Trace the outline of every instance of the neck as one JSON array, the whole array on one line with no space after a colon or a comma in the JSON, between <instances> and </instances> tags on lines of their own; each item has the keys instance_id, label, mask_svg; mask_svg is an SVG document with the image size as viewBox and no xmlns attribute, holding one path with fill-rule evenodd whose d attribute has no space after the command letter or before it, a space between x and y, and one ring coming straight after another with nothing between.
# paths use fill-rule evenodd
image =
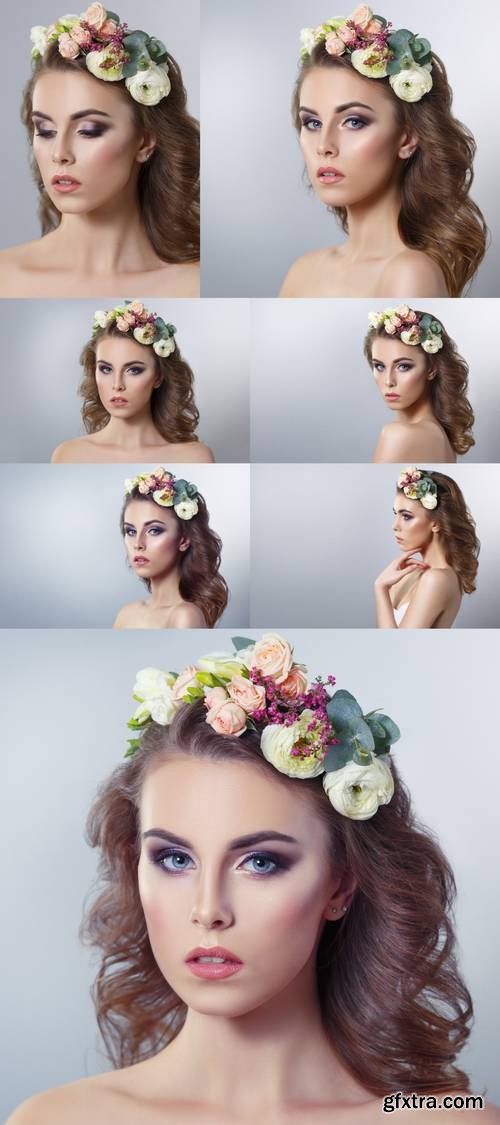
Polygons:
<instances>
[{"instance_id":1,"label":"neck","mask_svg":"<svg viewBox=\"0 0 500 1125\"><path fill-rule=\"evenodd\" d=\"M225 1112L255 1120L269 1108L297 1103L331 1106L335 1102L362 1102L368 1095L348 1073L337 1058L323 1028L313 979L308 974L300 976L281 995L241 1016L231 1017L207 1015L189 1009L186 1021L179 1035L158 1057L158 1082L170 1086L172 1076L181 1098L189 1089L190 1100L215 1107L224 1106Z\"/></svg>"},{"instance_id":2,"label":"neck","mask_svg":"<svg viewBox=\"0 0 500 1125\"><path fill-rule=\"evenodd\" d=\"M93 211L78 215L62 215L59 227L49 236L56 258L59 252L65 259L70 255L75 273L100 276L116 273L141 272L157 267L159 261L148 238L141 218L135 186L130 185L121 196Z\"/></svg>"},{"instance_id":3,"label":"neck","mask_svg":"<svg viewBox=\"0 0 500 1125\"><path fill-rule=\"evenodd\" d=\"M180 568L177 563L175 567L166 574L152 578L150 581L150 603L153 608L168 608L179 602L180 596Z\"/></svg>"},{"instance_id":4,"label":"neck","mask_svg":"<svg viewBox=\"0 0 500 1125\"><path fill-rule=\"evenodd\" d=\"M441 568L449 566L445 554L442 544L441 545L439 534L433 534L431 539L427 546L421 550L423 561L432 567L436 567Z\"/></svg>"},{"instance_id":5,"label":"neck","mask_svg":"<svg viewBox=\"0 0 500 1125\"><path fill-rule=\"evenodd\" d=\"M415 424L416 423L427 420L437 422L429 395L425 394L410 406L396 413L398 420Z\"/></svg>"},{"instance_id":6,"label":"neck","mask_svg":"<svg viewBox=\"0 0 500 1125\"><path fill-rule=\"evenodd\" d=\"M366 201L362 201L347 207L348 233L345 254L354 261L359 258L370 258L386 260L406 248L398 230L398 222L401 206L401 195L399 181L381 189L379 194Z\"/></svg>"},{"instance_id":7,"label":"neck","mask_svg":"<svg viewBox=\"0 0 500 1125\"><path fill-rule=\"evenodd\" d=\"M101 432L106 437L106 442L116 446L123 450L135 450L149 445L156 446L167 443L156 428L152 418L149 403L140 413L129 419L111 417Z\"/></svg>"}]
</instances>

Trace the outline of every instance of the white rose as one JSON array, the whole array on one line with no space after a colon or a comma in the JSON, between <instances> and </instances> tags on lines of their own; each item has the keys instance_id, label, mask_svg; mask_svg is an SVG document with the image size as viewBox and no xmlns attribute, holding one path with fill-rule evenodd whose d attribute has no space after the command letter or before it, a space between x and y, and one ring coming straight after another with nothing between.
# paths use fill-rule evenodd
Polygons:
<instances>
[{"instance_id":1,"label":"white rose","mask_svg":"<svg viewBox=\"0 0 500 1125\"><path fill-rule=\"evenodd\" d=\"M172 720L178 705L173 697L172 687L175 682L175 677L170 674L154 668L144 668L137 673L133 694L139 701L141 705L135 713L134 718L147 717L148 712L154 721L167 726Z\"/></svg>"},{"instance_id":2,"label":"white rose","mask_svg":"<svg viewBox=\"0 0 500 1125\"><path fill-rule=\"evenodd\" d=\"M157 104L170 93L171 84L168 74L168 67L165 63L160 65L152 63L148 69L139 71L133 76L125 80L126 86L134 100L144 105L153 106Z\"/></svg>"},{"instance_id":3,"label":"white rose","mask_svg":"<svg viewBox=\"0 0 500 1125\"><path fill-rule=\"evenodd\" d=\"M316 29L308 27L309 28L303 28L300 33L300 41L302 50L310 54L311 54L316 42Z\"/></svg>"},{"instance_id":4,"label":"white rose","mask_svg":"<svg viewBox=\"0 0 500 1125\"><path fill-rule=\"evenodd\" d=\"M159 356L164 358L171 354L175 349L175 343L174 339L170 337L171 338L163 338L153 343L153 351Z\"/></svg>"},{"instance_id":5,"label":"white rose","mask_svg":"<svg viewBox=\"0 0 500 1125\"><path fill-rule=\"evenodd\" d=\"M90 51L86 56L86 64L87 68L92 75L102 80L112 82L121 80L123 77L123 66L121 62L117 61L115 49L111 46L107 46L99 51ZM107 66L102 65L111 61L113 65Z\"/></svg>"},{"instance_id":6,"label":"white rose","mask_svg":"<svg viewBox=\"0 0 500 1125\"><path fill-rule=\"evenodd\" d=\"M198 503L196 499L189 498L174 505L174 510L180 519L188 520L194 517L198 511Z\"/></svg>"},{"instance_id":7,"label":"white rose","mask_svg":"<svg viewBox=\"0 0 500 1125\"><path fill-rule=\"evenodd\" d=\"M271 677L277 684L282 683L287 678L293 662L293 650L289 643L278 634L270 633L263 635L254 647L253 658L253 666L257 668L263 676Z\"/></svg>"},{"instance_id":8,"label":"white rose","mask_svg":"<svg viewBox=\"0 0 500 1125\"><path fill-rule=\"evenodd\" d=\"M442 348L443 344L442 337L437 335L429 335L427 339L421 345L424 351L429 354L434 354Z\"/></svg>"},{"instance_id":9,"label":"white rose","mask_svg":"<svg viewBox=\"0 0 500 1125\"><path fill-rule=\"evenodd\" d=\"M380 314L374 311L369 313L368 319L368 323L370 328L378 328L380 321Z\"/></svg>"},{"instance_id":10,"label":"white rose","mask_svg":"<svg viewBox=\"0 0 500 1125\"><path fill-rule=\"evenodd\" d=\"M233 675L241 675L245 669L245 665L241 660L239 652L237 657L223 652L214 652L207 655L199 659L198 664L199 668L203 671L208 672L229 681Z\"/></svg>"},{"instance_id":11,"label":"white rose","mask_svg":"<svg viewBox=\"0 0 500 1125\"><path fill-rule=\"evenodd\" d=\"M94 321L98 326L102 328L106 327L108 322L108 318L109 314L102 310L97 310L94 315Z\"/></svg>"},{"instance_id":12,"label":"white rose","mask_svg":"<svg viewBox=\"0 0 500 1125\"><path fill-rule=\"evenodd\" d=\"M396 95L401 99L407 102L414 102L419 100L430 91L433 85L432 77L427 67L416 65L401 70L398 74L389 76L390 84Z\"/></svg>"},{"instance_id":13,"label":"white rose","mask_svg":"<svg viewBox=\"0 0 500 1125\"><path fill-rule=\"evenodd\" d=\"M38 25L31 28L30 35L32 46L32 56L36 57L39 55L43 55L48 45L48 28Z\"/></svg>"},{"instance_id":14,"label":"white rose","mask_svg":"<svg viewBox=\"0 0 500 1125\"><path fill-rule=\"evenodd\" d=\"M393 795L394 789L393 775L390 766L379 758L374 758L369 766L361 766L351 761L339 770L325 773L323 785L331 803L338 812L352 819L359 820L367 819L374 815L380 805L389 803Z\"/></svg>"},{"instance_id":15,"label":"white rose","mask_svg":"<svg viewBox=\"0 0 500 1125\"><path fill-rule=\"evenodd\" d=\"M437 495L432 493L426 493L420 497L420 501L424 507L428 510L433 510L437 505Z\"/></svg>"},{"instance_id":16,"label":"white rose","mask_svg":"<svg viewBox=\"0 0 500 1125\"><path fill-rule=\"evenodd\" d=\"M294 745L302 736L301 721L287 726L276 724L272 724L264 728L261 739L261 749L264 756L278 771L291 777L304 779L315 777L324 772L324 764L313 755L308 758L304 758L300 756L294 757L290 753ZM301 719L302 721L307 712L303 712ZM308 712L312 716L313 712Z\"/></svg>"}]
</instances>

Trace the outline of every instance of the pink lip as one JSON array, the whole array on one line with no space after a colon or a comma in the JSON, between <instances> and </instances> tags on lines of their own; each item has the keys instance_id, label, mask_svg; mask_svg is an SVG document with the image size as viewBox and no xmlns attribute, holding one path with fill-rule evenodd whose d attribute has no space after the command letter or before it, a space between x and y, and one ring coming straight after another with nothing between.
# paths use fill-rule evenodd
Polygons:
<instances>
[{"instance_id":1,"label":"pink lip","mask_svg":"<svg viewBox=\"0 0 500 1125\"><path fill-rule=\"evenodd\" d=\"M324 179L328 182L338 182L346 177L335 168L330 166L324 166L319 168L316 174L318 179Z\"/></svg>"},{"instance_id":2,"label":"pink lip","mask_svg":"<svg viewBox=\"0 0 500 1125\"><path fill-rule=\"evenodd\" d=\"M118 397L114 397L110 399L110 403L116 406L128 405L128 400L124 398Z\"/></svg>"},{"instance_id":3,"label":"pink lip","mask_svg":"<svg viewBox=\"0 0 500 1125\"><path fill-rule=\"evenodd\" d=\"M64 174L60 174L53 177L51 183L54 188L59 192L64 193L70 193L75 191L81 187L81 183L73 178ZM61 184L61 180L67 181Z\"/></svg>"},{"instance_id":4,"label":"pink lip","mask_svg":"<svg viewBox=\"0 0 500 1125\"><path fill-rule=\"evenodd\" d=\"M386 394L384 397L388 400L395 400L400 398L401 397L397 394L393 393L390 394Z\"/></svg>"},{"instance_id":5,"label":"pink lip","mask_svg":"<svg viewBox=\"0 0 500 1125\"><path fill-rule=\"evenodd\" d=\"M193 975L203 979L223 979L231 976L238 972L243 966L241 960L223 947L197 947L188 954L185 960ZM220 957L225 959L222 963L202 962L196 959L200 957Z\"/></svg>"},{"instance_id":6,"label":"pink lip","mask_svg":"<svg viewBox=\"0 0 500 1125\"><path fill-rule=\"evenodd\" d=\"M149 564L150 560L145 556L135 556L133 560L135 566L140 566Z\"/></svg>"}]
</instances>

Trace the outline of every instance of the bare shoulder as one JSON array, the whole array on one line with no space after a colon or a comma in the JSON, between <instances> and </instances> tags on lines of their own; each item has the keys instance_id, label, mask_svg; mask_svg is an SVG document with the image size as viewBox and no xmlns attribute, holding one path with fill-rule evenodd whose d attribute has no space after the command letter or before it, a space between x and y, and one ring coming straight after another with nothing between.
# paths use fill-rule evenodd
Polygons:
<instances>
[{"instance_id":1,"label":"bare shoulder","mask_svg":"<svg viewBox=\"0 0 500 1125\"><path fill-rule=\"evenodd\" d=\"M187 262L185 263L171 264L159 271L157 291L152 295L161 296L166 284L171 295L177 297L189 297L200 298L200 262Z\"/></svg>"},{"instance_id":2,"label":"bare shoulder","mask_svg":"<svg viewBox=\"0 0 500 1125\"><path fill-rule=\"evenodd\" d=\"M425 461L442 460L443 448L443 438L439 428L434 422L423 421L416 423L410 423L399 420L383 426L374 455L374 463L383 462L390 463L404 461Z\"/></svg>"},{"instance_id":3,"label":"bare shoulder","mask_svg":"<svg viewBox=\"0 0 500 1125\"><path fill-rule=\"evenodd\" d=\"M97 1120L102 1119L103 1108L116 1100L116 1094L93 1079L83 1079L33 1096L22 1103L7 1120L6 1125L88 1125L89 1120L93 1119Z\"/></svg>"},{"instance_id":4,"label":"bare shoulder","mask_svg":"<svg viewBox=\"0 0 500 1125\"><path fill-rule=\"evenodd\" d=\"M207 445L200 441L187 443L179 446L179 452L183 454L187 463L214 463L215 459L212 451ZM181 456L179 459L182 460Z\"/></svg>"},{"instance_id":5,"label":"bare shoulder","mask_svg":"<svg viewBox=\"0 0 500 1125\"><path fill-rule=\"evenodd\" d=\"M304 295L304 291L309 289L311 278L314 278L318 271L332 253L331 248L323 248L306 253L295 261L288 271L282 285L279 296L284 297L299 297Z\"/></svg>"},{"instance_id":6,"label":"bare shoulder","mask_svg":"<svg viewBox=\"0 0 500 1125\"><path fill-rule=\"evenodd\" d=\"M206 628L207 624L204 616L200 608L192 603L183 603L172 610L169 623L170 627L177 629L198 628Z\"/></svg>"},{"instance_id":7,"label":"bare shoulder","mask_svg":"<svg viewBox=\"0 0 500 1125\"><path fill-rule=\"evenodd\" d=\"M448 297L449 293L447 289L443 273L437 263L424 252L408 248L395 255L382 271L379 284L380 296L389 296L401 293L408 297Z\"/></svg>"},{"instance_id":8,"label":"bare shoulder","mask_svg":"<svg viewBox=\"0 0 500 1125\"><path fill-rule=\"evenodd\" d=\"M82 454L86 441L85 437L80 437L67 440L59 444L53 452L51 458L51 463L75 463L80 462L82 458Z\"/></svg>"},{"instance_id":9,"label":"bare shoulder","mask_svg":"<svg viewBox=\"0 0 500 1125\"><path fill-rule=\"evenodd\" d=\"M144 603L140 601L136 601L127 604L120 609L113 625L113 628L126 628L131 625L137 614L140 610L144 608Z\"/></svg>"}]
</instances>

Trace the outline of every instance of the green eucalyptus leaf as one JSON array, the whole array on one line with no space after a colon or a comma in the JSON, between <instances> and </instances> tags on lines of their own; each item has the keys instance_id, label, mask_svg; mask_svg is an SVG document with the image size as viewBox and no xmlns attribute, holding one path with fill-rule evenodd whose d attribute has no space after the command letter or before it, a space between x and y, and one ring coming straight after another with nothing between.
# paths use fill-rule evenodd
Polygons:
<instances>
[{"instance_id":1,"label":"green eucalyptus leaf","mask_svg":"<svg viewBox=\"0 0 500 1125\"><path fill-rule=\"evenodd\" d=\"M388 61L386 71L388 75L394 75L399 73L401 69L400 61L396 58Z\"/></svg>"},{"instance_id":2,"label":"green eucalyptus leaf","mask_svg":"<svg viewBox=\"0 0 500 1125\"><path fill-rule=\"evenodd\" d=\"M145 32L138 30L125 34L123 41L124 46L127 51L138 51L142 52L145 48L147 51L147 45L149 37Z\"/></svg>"},{"instance_id":3,"label":"green eucalyptus leaf","mask_svg":"<svg viewBox=\"0 0 500 1125\"><path fill-rule=\"evenodd\" d=\"M356 747L353 752L352 756L352 760L357 764L361 766L367 766L371 763L372 759L372 754L361 748Z\"/></svg>"},{"instance_id":4,"label":"green eucalyptus leaf","mask_svg":"<svg viewBox=\"0 0 500 1125\"><path fill-rule=\"evenodd\" d=\"M248 647L253 645L255 643L253 639L246 638L241 636L237 636L231 638L235 651L237 652Z\"/></svg>"},{"instance_id":5,"label":"green eucalyptus leaf","mask_svg":"<svg viewBox=\"0 0 500 1125\"><path fill-rule=\"evenodd\" d=\"M170 336L171 335L172 336L176 334L177 330L175 326L169 323L165 326Z\"/></svg>"},{"instance_id":6,"label":"green eucalyptus leaf","mask_svg":"<svg viewBox=\"0 0 500 1125\"><path fill-rule=\"evenodd\" d=\"M344 689L339 689L334 694L329 701L327 705L327 715L335 730L342 731L353 719L362 718L362 711L354 696Z\"/></svg>"},{"instance_id":7,"label":"green eucalyptus leaf","mask_svg":"<svg viewBox=\"0 0 500 1125\"><path fill-rule=\"evenodd\" d=\"M424 332L427 332L429 329L433 319L430 314L425 313L421 318L419 324L420 329Z\"/></svg>"},{"instance_id":8,"label":"green eucalyptus leaf","mask_svg":"<svg viewBox=\"0 0 500 1125\"><path fill-rule=\"evenodd\" d=\"M378 722L384 729L386 736L386 741L391 744L399 740L401 736L400 730L396 723L388 716L384 714L378 714Z\"/></svg>"},{"instance_id":9,"label":"green eucalyptus leaf","mask_svg":"<svg viewBox=\"0 0 500 1125\"><path fill-rule=\"evenodd\" d=\"M383 28L387 27L387 22L388 22L385 18L379 15L374 15L373 18L381 23Z\"/></svg>"},{"instance_id":10,"label":"green eucalyptus leaf","mask_svg":"<svg viewBox=\"0 0 500 1125\"><path fill-rule=\"evenodd\" d=\"M119 26L120 22L120 17L115 13L111 11L107 10L106 14L108 19L115 21Z\"/></svg>"},{"instance_id":11,"label":"green eucalyptus leaf","mask_svg":"<svg viewBox=\"0 0 500 1125\"><path fill-rule=\"evenodd\" d=\"M365 716L365 721L367 722L375 741L375 745L379 741L386 742L386 733L384 727L378 720L378 719L372 716Z\"/></svg>"},{"instance_id":12,"label":"green eucalyptus leaf","mask_svg":"<svg viewBox=\"0 0 500 1125\"><path fill-rule=\"evenodd\" d=\"M398 30L389 34L387 42L391 50L397 53L407 50L410 41L413 37L412 32L406 29L398 29Z\"/></svg>"},{"instance_id":13,"label":"green eucalyptus leaf","mask_svg":"<svg viewBox=\"0 0 500 1125\"><path fill-rule=\"evenodd\" d=\"M418 37L412 45L412 50L414 54L417 52L419 57L423 55L431 53L431 45L429 41L425 38Z\"/></svg>"},{"instance_id":14,"label":"green eucalyptus leaf","mask_svg":"<svg viewBox=\"0 0 500 1125\"><path fill-rule=\"evenodd\" d=\"M342 733L343 741L347 742L354 749L367 752L373 750L375 745L375 741L369 726L363 718L352 719L349 725Z\"/></svg>"},{"instance_id":15,"label":"green eucalyptus leaf","mask_svg":"<svg viewBox=\"0 0 500 1125\"><path fill-rule=\"evenodd\" d=\"M163 62L167 57L167 49L164 43L160 40L153 37L148 37L147 48L151 59L157 64Z\"/></svg>"},{"instance_id":16,"label":"green eucalyptus leaf","mask_svg":"<svg viewBox=\"0 0 500 1125\"><path fill-rule=\"evenodd\" d=\"M389 744L376 743L373 753L377 758L384 755L386 756L390 753L390 749L391 749Z\"/></svg>"},{"instance_id":17,"label":"green eucalyptus leaf","mask_svg":"<svg viewBox=\"0 0 500 1125\"><path fill-rule=\"evenodd\" d=\"M350 747L341 741L339 744L331 744L327 752L324 762L325 772L332 772L343 768L352 758L352 752Z\"/></svg>"}]
</instances>

